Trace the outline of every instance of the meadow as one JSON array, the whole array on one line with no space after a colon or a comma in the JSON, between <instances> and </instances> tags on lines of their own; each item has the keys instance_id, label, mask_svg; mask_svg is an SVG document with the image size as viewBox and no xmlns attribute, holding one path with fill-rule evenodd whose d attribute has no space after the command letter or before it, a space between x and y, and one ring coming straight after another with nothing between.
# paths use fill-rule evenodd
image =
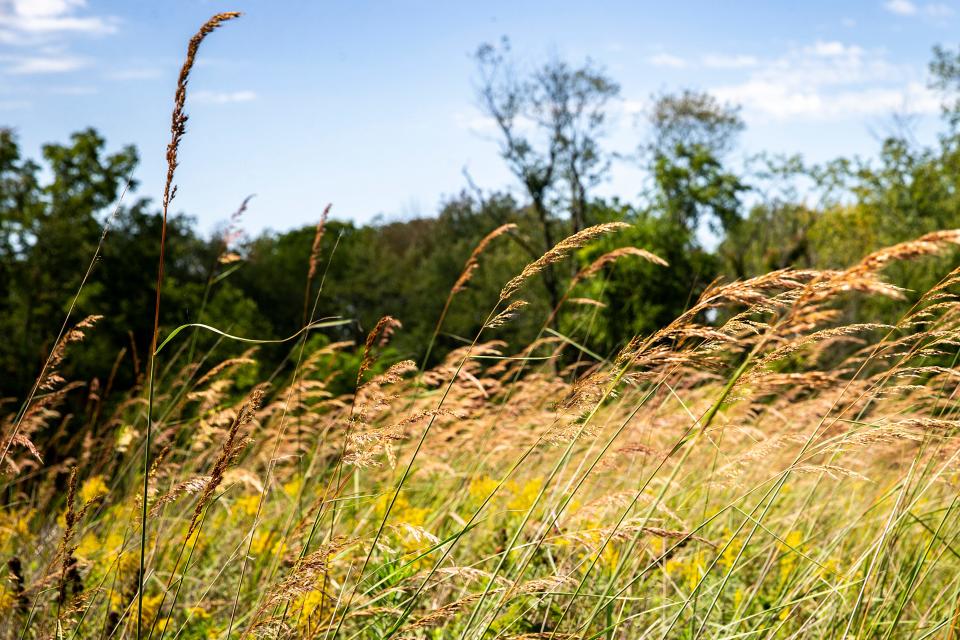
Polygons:
<instances>
[{"instance_id":1,"label":"meadow","mask_svg":"<svg viewBox=\"0 0 960 640\"><path fill-rule=\"evenodd\" d=\"M565 237L506 281L488 308L473 309L481 328L433 365L428 357L448 315L515 225L492 228L470 254L452 288L434 294L445 301L422 360L391 360L390 341L403 331L403 317L384 316L361 343L319 339L350 320L316 316L334 254L324 253L325 217L301 266L307 281L302 328L291 336L249 336L199 322L162 326L165 226L162 230L151 347L134 388L111 394L113 375L97 386L65 378L62 366L98 329L99 316L73 317L85 280L27 397L2 404L3 501L0 510L0 555L7 564L0 599L0 638L340 638L579 639L628 638L953 638L960 636L960 406L957 361L960 343L960 267L950 269L960 230L939 230L868 253L842 269L785 268L710 284L672 321L604 355L588 347L603 302L579 295L581 283L601 281L613 263L636 260L668 273L673 265L644 246L608 250L579 267L529 345L503 340L504 330L531 310L524 297L549 268L574 264L591 247L628 229L622 221L587 226ZM189 75L202 40L235 14L213 17L191 41L175 95L163 215L173 202ZM903 264L936 271L934 287L910 294L893 276ZM895 321L866 321L850 316L850 306L872 299L899 306ZM287 368L257 367L260 349L278 344L289 351ZM245 346L240 355L218 360L197 336ZM558 329L557 313L577 307L576 322ZM85 399L79 412L65 400L79 389Z\"/></svg>"}]
</instances>

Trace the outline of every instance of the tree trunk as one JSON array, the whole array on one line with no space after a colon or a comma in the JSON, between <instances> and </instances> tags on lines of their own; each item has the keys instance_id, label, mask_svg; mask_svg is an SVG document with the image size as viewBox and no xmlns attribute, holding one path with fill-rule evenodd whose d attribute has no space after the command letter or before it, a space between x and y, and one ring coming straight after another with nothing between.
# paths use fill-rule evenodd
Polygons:
<instances>
[{"instance_id":1,"label":"tree trunk","mask_svg":"<svg viewBox=\"0 0 960 640\"><path fill-rule=\"evenodd\" d=\"M542 279L550 300L551 310L555 309L560 301L559 286L556 274L552 264L547 264L542 273ZM552 234L550 229L548 213L541 197L534 197L533 202L534 208L538 215L542 228L545 247L545 252L550 250L554 245Z\"/></svg>"}]
</instances>

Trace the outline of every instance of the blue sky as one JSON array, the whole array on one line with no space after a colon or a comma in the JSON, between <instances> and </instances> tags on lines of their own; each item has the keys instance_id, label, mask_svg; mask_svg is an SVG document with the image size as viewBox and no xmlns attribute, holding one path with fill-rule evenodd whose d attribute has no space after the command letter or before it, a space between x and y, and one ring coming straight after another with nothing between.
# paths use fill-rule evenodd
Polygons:
<instances>
[{"instance_id":1,"label":"blue sky","mask_svg":"<svg viewBox=\"0 0 960 640\"><path fill-rule=\"evenodd\" d=\"M933 44L952 45L960 22L960 1L872 0L853 2L616 2L519 1L441 2L138 0L0 0L0 125L14 127L27 154L37 157L41 143L66 140L71 132L90 125L102 131L112 149L133 142L141 153L139 194L154 197L161 191L173 88L188 38L205 19L217 11L238 10L246 14L209 38L203 45L188 93L189 128L181 150L176 208L196 216L204 230L224 221L248 193L257 193L244 222L248 232L312 224L328 201L337 217L365 221L380 213L389 219L434 214L443 198L464 187L463 167L485 188L515 187L499 158L490 126L475 106L473 52L479 43L509 36L520 59L532 65L555 53L575 63L589 56L623 86L605 146L626 153L644 139L639 116L652 93L693 86L742 105L747 126L741 151L797 152L814 161L855 154L870 156L897 114L910 114L919 141L932 141L937 123L938 98L926 88L926 68ZM643 173L621 162L599 191L632 199L642 188Z\"/></svg>"}]
</instances>

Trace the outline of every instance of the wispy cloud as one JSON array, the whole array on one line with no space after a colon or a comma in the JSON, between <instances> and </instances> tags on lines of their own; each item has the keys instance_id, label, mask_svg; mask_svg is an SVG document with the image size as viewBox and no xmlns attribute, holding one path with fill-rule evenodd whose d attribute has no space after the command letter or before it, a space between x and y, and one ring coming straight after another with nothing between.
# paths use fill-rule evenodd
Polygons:
<instances>
[{"instance_id":1,"label":"wispy cloud","mask_svg":"<svg viewBox=\"0 0 960 640\"><path fill-rule=\"evenodd\" d=\"M82 35L101 35L116 32L118 21L111 17L91 15L86 10L88 0L0 0L0 45L6 45L6 53L0 57L0 72L15 75L56 74L74 71L89 65L91 60L69 53L69 36Z\"/></svg>"},{"instance_id":2,"label":"wispy cloud","mask_svg":"<svg viewBox=\"0 0 960 640\"><path fill-rule=\"evenodd\" d=\"M935 19L943 19L951 17L954 13L953 8L947 4L942 2L935 2L922 5L916 4L910 0L887 0L883 5L884 9L893 14L907 17L923 15Z\"/></svg>"},{"instance_id":3,"label":"wispy cloud","mask_svg":"<svg viewBox=\"0 0 960 640\"><path fill-rule=\"evenodd\" d=\"M803 52L815 56L826 58L845 58L852 59L861 57L864 53L862 48L856 45L847 45L839 41L816 41L816 42L803 48Z\"/></svg>"},{"instance_id":4,"label":"wispy cloud","mask_svg":"<svg viewBox=\"0 0 960 640\"><path fill-rule=\"evenodd\" d=\"M751 81L740 85L718 88L713 92L721 99L742 104L750 112L757 114L766 119L784 120L797 119L815 119L820 120L839 119L855 116L881 115L899 112L907 112L916 114L937 112L939 105L939 99L921 83L910 83L903 87L886 88L878 87L844 90L827 93L817 89L801 89L773 82Z\"/></svg>"},{"instance_id":5,"label":"wispy cloud","mask_svg":"<svg viewBox=\"0 0 960 640\"><path fill-rule=\"evenodd\" d=\"M31 102L24 100L0 100L0 111L13 110L17 110L27 108L31 106Z\"/></svg>"},{"instance_id":6,"label":"wispy cloud","mask_svg":"<svg viewBox=\"0 0 960 640\"><path fill-rule=\"evenodd\" d=\"M56 86L47 88L47 92L53 95L72 96L94 95L98 93L97 88L92 86Z\"/></svg>"},{"instance_id":7,"label":"wispy cloud","mask_svg":"<svg viewBox=\"0 0 960 640\"><path fill-rule=\"evenodd\" d=\"M649 97L644 99L626 99L618 101L614 106L615 112L618 111L619 115L626 116L632 120L634 120L650 108L651 100Z\"/></svg>"},{"instance_id":8,"label":"wispy cloud","mask_svg":"<svg viewBox=\"0 0 960 640\"><path fill-rule=\"evenodd\" d=\"M86 8L87 0L0 0L0 42L15 45L26 45L35 43L39 38L75 33L92 34L96 35L114 33L117 28L117 22L115 18L86 15L80 13Z\"/></svg>"},{"instance_id":9,"label":"wispy cloud","mask_svg":"<svg viewBox=\"0 0 960 640\"><path fill-rule=\"evenodd\" d=\"M840 119L853 116L880 115L898 111L920 114L933 113L939 109L939 98L925 86L923 73L912 67L890 62L882 50L868 51L859 46L838 41L818 41L809 45L796 48L777 58L761 61L742 82L712 88L720 99L741 104L749 117L768 120L807 119Z\"/></svg>"},{"instance_id":10,"label":"wispy cloud","mask_svg":"<svg viewBox=\"0 0 960 640\"><path fill-rule=\"evenodd\" d=\"M925 6L924 10L927 15L934 18L947 18L952 16L955 12L953 8L946 4L942 3L933 3Z\"/></svg>"},{"instance_id":11,"label":"wispy cloud","mask_svg":"<svg viewBox=\"0 0 960 640\"><path fill-rule=\"evenodd\" d=\"M62 55L18 56L6 57L7 63L5 70L8 74L23 75L62 73L76 70L88 65L85 59L67 54Z\"/></svg>"},{"instance_id":12,"label":"wispy cloud","mask_svg":"<svg viewBox=\"0 0 960 640\"><path fill-rule=\"evenodd\" d=\"M894 61L884 49L867 49L860 45L839 40L816 40L805 45L799 45L769 57L733 52L711 52L683 57L666 52L659 52L645 59L649 65L692 73L692 78L723 70L723 79L735 78L725 84L706 84L705 88L723 101L743 106L745 117L753 121L840 120L859 117L897 113L932 114L940 110L940 97L927 87L924 68ZM495 130L495 124L487 118L461 115L457 119L458 125L477 133L488 135ZM615 114L627 120L634 119L647 108L647 101L625 96Z\"/></svg>"},{"instance_id":13,"label":"wispy cloud","mask_svg":"<svg viewBox=\"0 0 960 640\"><path fill-rule=\"evenodd\" d=\"M884 3L884 7L888 12L904 16L910 16L918 13L918 9L916 5L909 0L888 0Z\"/></svg>"},{"instance_id":14,"label":"wispy cloud","mask_svg":"<svg viewBox=\"0 0 960 640\"><path fill-rule=\"evenodd\" d=\"M249 102L256 99L257 95L254 91L246 90L227 92L201 90L193 93L192 98L197 102L211 104L223 104Z\"/></svg>"},{"instance_id":15,"label":"wispy cloud","mask_svg":"<svg viewBox=\"0 0 960 640\"><path fill-rule=\"evenodd\" d=\"M715 69L741 69L754 67L758 65L759 61L756 57L749 55L735 55L713 54L707 54L702 58L703 65L708 68Z\"/></svg>"},{"instance_id":16,"label":"wispy cloud","mask_svg":"<svg viewBox=\"0 0 960 640\"><path fill-rule=\"evenodd\" d=\"M651 56L647 59L648 63L654 66L679 69L687 67L687 62L682 58L666 53L661 53Z\"/></svg>"},{"instance_id":17,"label":"wispy cloud","mask_svg":"<svg viewBox=\"0 0 960 640\"><path fill-rule=\"evenodd\" d=\"M500 139L500 127L494 118L477 110L468 111L458 111L453 114L453 121L458 128L466 130L478 137L488 139ZM521 115L514 120L513 125L516 132L523 135L536 136L538 127L537 122L525 116Z\"/></svg>"},{"instance_id":18,"label":"wispy cloud","mask_svg":"<svg viewBox=\"0 0 960 640\"><path fill-rule=\"evenodd\" d=\"M487 116L476 111L459 111L453 114L453 118L454 122L458 128L465 129L476 135L483 137L490 137L497 133L497 125L494 119Z\"/></svg>"}]
</instances>

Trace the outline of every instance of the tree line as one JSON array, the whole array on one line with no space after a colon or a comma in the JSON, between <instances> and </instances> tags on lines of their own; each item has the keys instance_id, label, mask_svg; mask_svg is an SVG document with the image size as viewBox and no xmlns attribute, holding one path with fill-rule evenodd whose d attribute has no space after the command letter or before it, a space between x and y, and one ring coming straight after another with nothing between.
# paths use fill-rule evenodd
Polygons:
<instances>
[{"instance_id":1,"label":"tree line","mask_svg":"<svg viewBox=\"0 0 960 640\"><path fill-rule=\"evenodd\" d=\"M633 336L655 330L681 313L716 278L744 278L784 267L839 268L848 266L869 251L934 230L960 227L960 53L937 47L930 67L933 87L943 94L943 127L935 144L921 147L906 131L888 134L873 159L846 157L811 166L800 158L760 154L737 166L731 159L745 125L738 107L693 90L654 96L647 113L649 133L629 158L613 155L606 147L611 109L619 95L619 85L592 61L577 65L555 58L521 73L507 42L481 46L476 53L478 105L497 127L500 155L516 181L510 189L490 191L472 184L444 203L435 217L364 224L329 219L318 248L315 222L287 232L266 232L251 238L241 232L244 204L221 232L204 237L187 214L168 219L162 327L201 322L238 336L277 337L295 334L308 317L342 317L352 320L313 341L350 340L359 344L381 316L391 315L404 322L389 346L401 358L424 359L440 313L447 314L429 358L435 361L476 333L504 283L562 238L595 224L622 220L631 226L578 252L572 261L549 266L522 293L529 305L496 335L509 343L529 344L547 321L558 334L581 337L589 351L607 355ZM129 145L113 152L93 128L77 132L68 141L44 145L41 160L24 158L13 130L2 129L0 139L0 398L22 397L35 379L79 290L72 317L103 316L82 349L73 350L63 368L65 377L125 389L140 382L150 340L161 218L154 203L136 195L137 150ZM594 193L615 162L640 162L647 177L639 197L601 198ZM486 250L472 279L445 311L446 297L475 247L490 231L507 224L517 225ZM576 272L611 250L633 246L658 254L669 268L629 257L603 264L596 277L579 279ZM245 350L242 345L199 334L183 347L209 362ZM907 298L931 285L927 269L906 263L893 268ZM894 303L852 301L844 313L868 315L875 322L894 317ZM260 347L258 367L289 367L289 347Z\"/></svg>"}]
</instances>

